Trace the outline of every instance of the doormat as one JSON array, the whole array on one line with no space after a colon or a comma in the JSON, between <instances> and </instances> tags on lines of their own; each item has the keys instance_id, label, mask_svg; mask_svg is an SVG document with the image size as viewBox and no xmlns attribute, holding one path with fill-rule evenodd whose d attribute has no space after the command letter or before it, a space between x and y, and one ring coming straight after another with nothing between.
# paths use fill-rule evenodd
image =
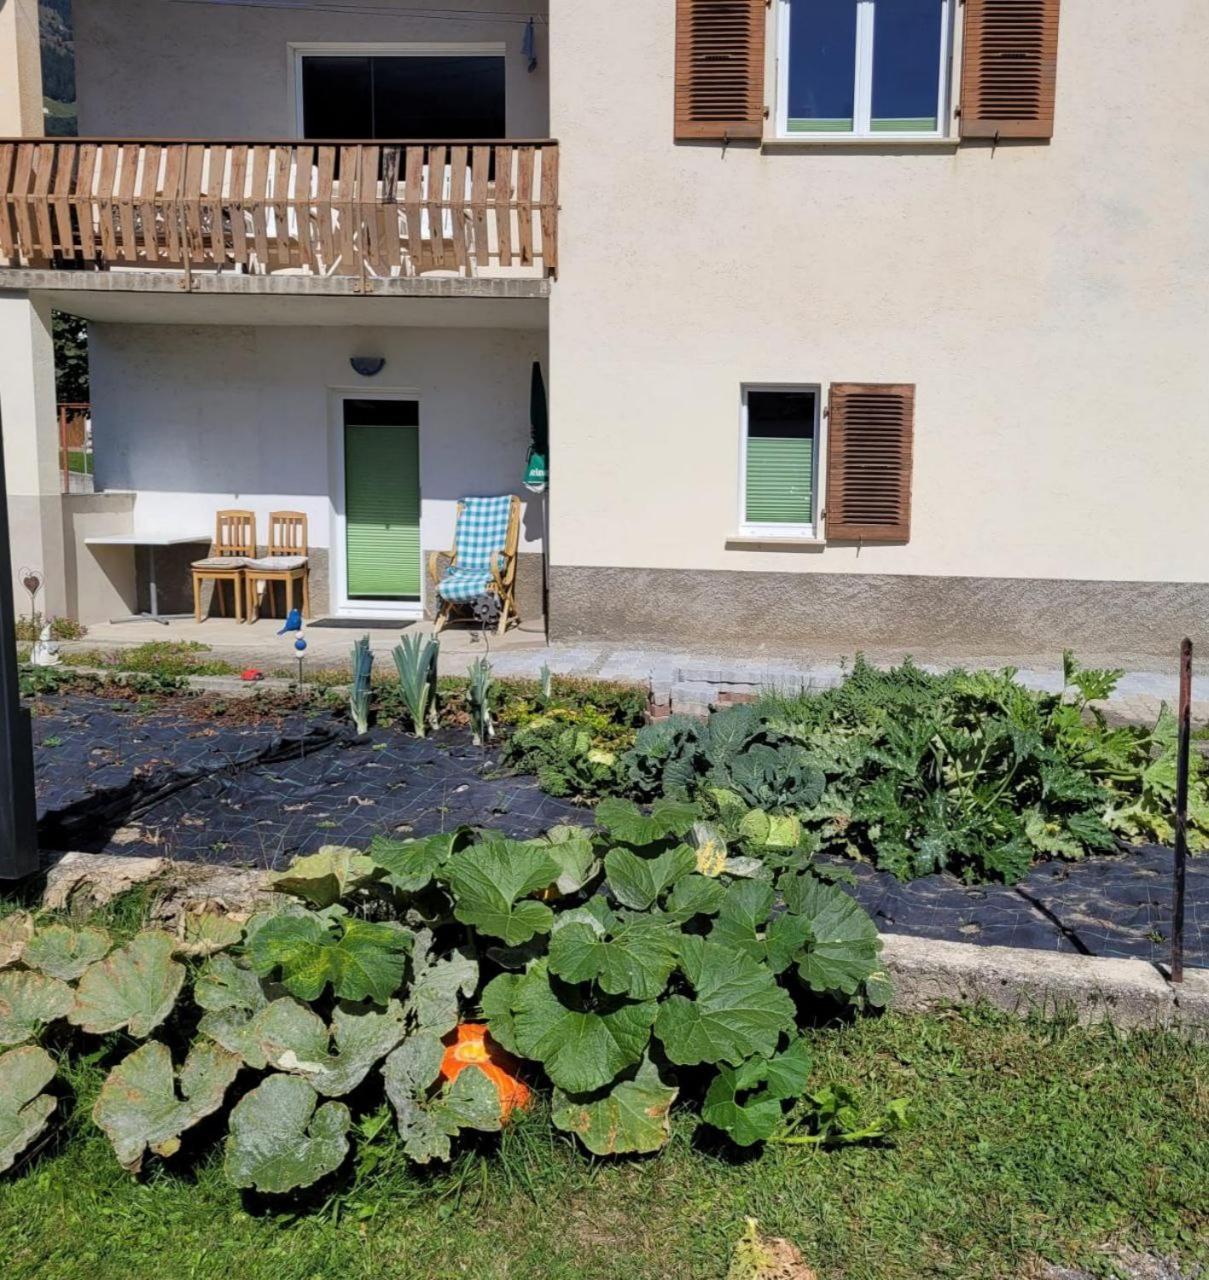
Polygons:
<instances>
[{"instance_id":1,"label":"doormat","mask_svg":"<svg viewBox=\"0 0 1209 1280\"><path fill-rule=\"evenodd\" d=\"M329 617L307 622L306 627L312 629L343 629L404 631L416 625L419 619L404 620L360 619L345 617Z\"/></svg>"}]
</instances>

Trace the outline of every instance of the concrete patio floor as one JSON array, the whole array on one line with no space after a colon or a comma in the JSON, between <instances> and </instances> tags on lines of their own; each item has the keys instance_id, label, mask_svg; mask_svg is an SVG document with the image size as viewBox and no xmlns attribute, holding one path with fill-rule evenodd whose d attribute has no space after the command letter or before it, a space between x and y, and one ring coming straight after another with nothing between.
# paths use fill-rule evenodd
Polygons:
<instances>
[{"instance_id":1,"label":"concrete patio floor","mask_svg":"<svg viewBox=\"0 0 1209 1280\"><path fill-rule=\"evenodd\" d=\"M704 649L689 651L586 640L574 643L547 643L544 620L537 617L501 636L477 627L453 625L440 634L439 673L461 676L476 657L488 657L497 676L536 677L544 663L556 674L649 684L654 700L664 708L688 714L702 714L719 701L765 691L831 687L839 683L851 665L853 652L806 644L792 655L765 646L758 635L746 656ZM239 667L256 666L266 673L295 673L294 635L277 635L281 621L268 619L244 625L225 618L210 618L199 624L188 618L160 625L153 622L91 624L84 640L62 644L63 650L117 650L154 641L199 642L209 646L213 657ZM307 626L305 671L347 666L353 641L367 633L380 670L392 670L390 654L403 632L398 625ZM1163 700L1174 706L1178 692L1174 656L1171 662L1137 663L1127 670L1107 708L1115 719L1153 721ZM1018 667L1021 684L1054 692L1062 687L1061 655L980 655L914 652L913 660L928 669ZM1193 722L1209 724L1209 674L1194 681ZM909 656L905 650L870 650L865 656L878 665L892 665ZM1085 666L1129 665L1081 655ZM410 632L432 632L432 623L420 622L407 627Z\"/></svg>"},{"instance_id":2,"label":"concrete patio floor","mask_svg":"<svg viewBox=\"0 0 1209 1280\"><path fill-rule=\"evenodd\" d=\"M244 624L229 618L211 617L198 624L192 618L173 619L165 625L150 621L89 624L86 638L62 646L64 650L83 649L117 650L151 642L202 643L210 647L213 657L241 666L255 666L267 672L279 668L295 670L295 633L277 635L283 624L281 619L266 619ZM441 632L441 674L462 673L473 658L489 652L493 662L504 654L542 650L546 647L545 622L541 618L514 627L502 638L490 630L484 635L481 628L454 625ZM304 626L307 668L321 668L347 665L352 644L363 635L368 635L377 661L388 661L404 630L403 624L362 623L345 626ZM407 632L432 632L431 622L418 622L406 627Z\"/></svg>"}]
</instances>

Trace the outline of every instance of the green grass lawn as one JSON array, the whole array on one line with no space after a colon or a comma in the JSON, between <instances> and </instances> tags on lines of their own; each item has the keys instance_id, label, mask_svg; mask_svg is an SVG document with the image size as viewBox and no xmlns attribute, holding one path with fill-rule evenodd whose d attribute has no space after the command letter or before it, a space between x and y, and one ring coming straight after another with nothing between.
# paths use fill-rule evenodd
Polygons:
<instances>
[{"instance_id":1,"label":"green grass lawn","mask_svg":"<svg viewBox=\"0 0 1209 1280\"><path fill-rule=\"evenodd\" d=\"M93 474L93 455L91 451L75 450L68 450L68 470L76 473Z\"/></svg>"},{"instance_id":2,"label":"green grass lawn","mask_svg":"<svg viewBox=\"0 0 1209 1280\"><path fill-rule=\"evenodd\" d=\"M1025 1278L1036 1258L1105 1269L1102 1246L1122 1243L1177 1253L1187 1261L1209 1259L1209 1051L1157 1033L1124 1038L1062 1025L1022 1024L985 1013L890 1017L816 1033L816 1082L851 1082L871 1106L905 1094L913 1100L916 1126L890 1144L830 1151L772 1149L744 1158L697 1140L690 1115L679 1116L672 1145L657 1158L593 1163L536 1114L440 1173L424 1175L399 1164L389 1139L365 1143L357 1176L317 1198L304 1213L242 1198L223 1183L215 1152L195 1141L175 1161L135 1180L120 1172L103 1137L81 1118L57 1151L45 1151L17 1177L0 1180L0 1256L8 1280L141 1280L145 1277L299 1280L468 1276L493 1280L721 1278L746 1214L759 1217L763 1231L793 1238L823 1280ZM97 1081L80 1080L84 1106Z\"/></svg>"}]
</instances>

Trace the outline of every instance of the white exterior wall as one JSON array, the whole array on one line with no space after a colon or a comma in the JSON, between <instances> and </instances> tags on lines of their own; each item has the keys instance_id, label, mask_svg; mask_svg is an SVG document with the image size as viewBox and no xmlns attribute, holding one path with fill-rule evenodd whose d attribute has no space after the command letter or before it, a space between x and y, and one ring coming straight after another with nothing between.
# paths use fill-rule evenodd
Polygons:
<instances>
[{"instance_id":1,"label":"white exterior wall","mask_svg":"<svg viewBox=\"0 0 1209 1280\"><path fill-rule=\"evenodd\" d=\"M267 534L267 513L280 508L307 512L311 546L331 547L337 505L338 394L374 396L395 392L418 397L420 406L421 542L426 550L452 547L457 501L468 494L515 492L527 498L520 551L540 551L542 542L542 503L521 486L529 437L529 392L532 360L545 358L545 334L537 331L142 325L90 324L97 489L135 491L132 531L137 534L212 535L216 509L254 509L262 542ZM349 366L350 356L384 355L387 365L375 378L359 378Z\"/></svg>"},{"instance_id":2,"label":"white exterior wall","mask_svg":"<svg viewBox=\"0 0 1209 1280\"><path fill-rule=\"evenodd\" d=\"M1056 131L1051 145L769 149L673 144L674 5L622 0L599 6L561 0L553 5L552 120L562 151L561 273L551 301L552 559L555 565L1193 582L1209 582L1209 426L1209 148L1209 6L1201 0L1062 0ZM908 545L775 549L727 546L738 525L740 383L842 381L916 383L913 529Z\"/></svg>"},{"instance_id":3,"label":"white exterior wall","mask_svg":"<svg viewBox=\"0 0 1209 1280\"><path fill-rule=\"evenodd\" d=\"M539 138L548 134L547 27L542 19L544 5L534 7L517 0L457 0L446 17L430 16L444 7L438 0L420 7L422 15L411 15L395 0L327 0L311 9L284 4L175 3L170 0L76 0L73 5L80 135L131 137L207 137L219 139L285 139L299 136L292 83L290 43L505 43L507 126L510 137ZM520 52L525 20L537 17L538 69L531 75Z\"/></svg>"}]
</instances>

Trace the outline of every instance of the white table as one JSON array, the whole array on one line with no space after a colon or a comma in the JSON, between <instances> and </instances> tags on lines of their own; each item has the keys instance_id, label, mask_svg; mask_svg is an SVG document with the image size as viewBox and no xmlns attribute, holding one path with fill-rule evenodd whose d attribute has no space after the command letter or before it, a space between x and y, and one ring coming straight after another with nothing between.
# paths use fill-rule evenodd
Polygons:
<instances>
[{"instance_id":1,"label":"white table","mask_svg":"<svg viewBox=\"0 0 1209 1280\"><path fill-rule=\"evenodd\" d=\"M191 536L137 534L111 534L85 538L85 545L90 547L145 546L149 548L149 611L111 620L113 624L151 620L167 627L170 617L187 617L192 615L161 615L158 610L158 593L155 557L157 548L191 544L203 544L209 548L213 539L210 534Z\"/></svg>"}]
</instances>

